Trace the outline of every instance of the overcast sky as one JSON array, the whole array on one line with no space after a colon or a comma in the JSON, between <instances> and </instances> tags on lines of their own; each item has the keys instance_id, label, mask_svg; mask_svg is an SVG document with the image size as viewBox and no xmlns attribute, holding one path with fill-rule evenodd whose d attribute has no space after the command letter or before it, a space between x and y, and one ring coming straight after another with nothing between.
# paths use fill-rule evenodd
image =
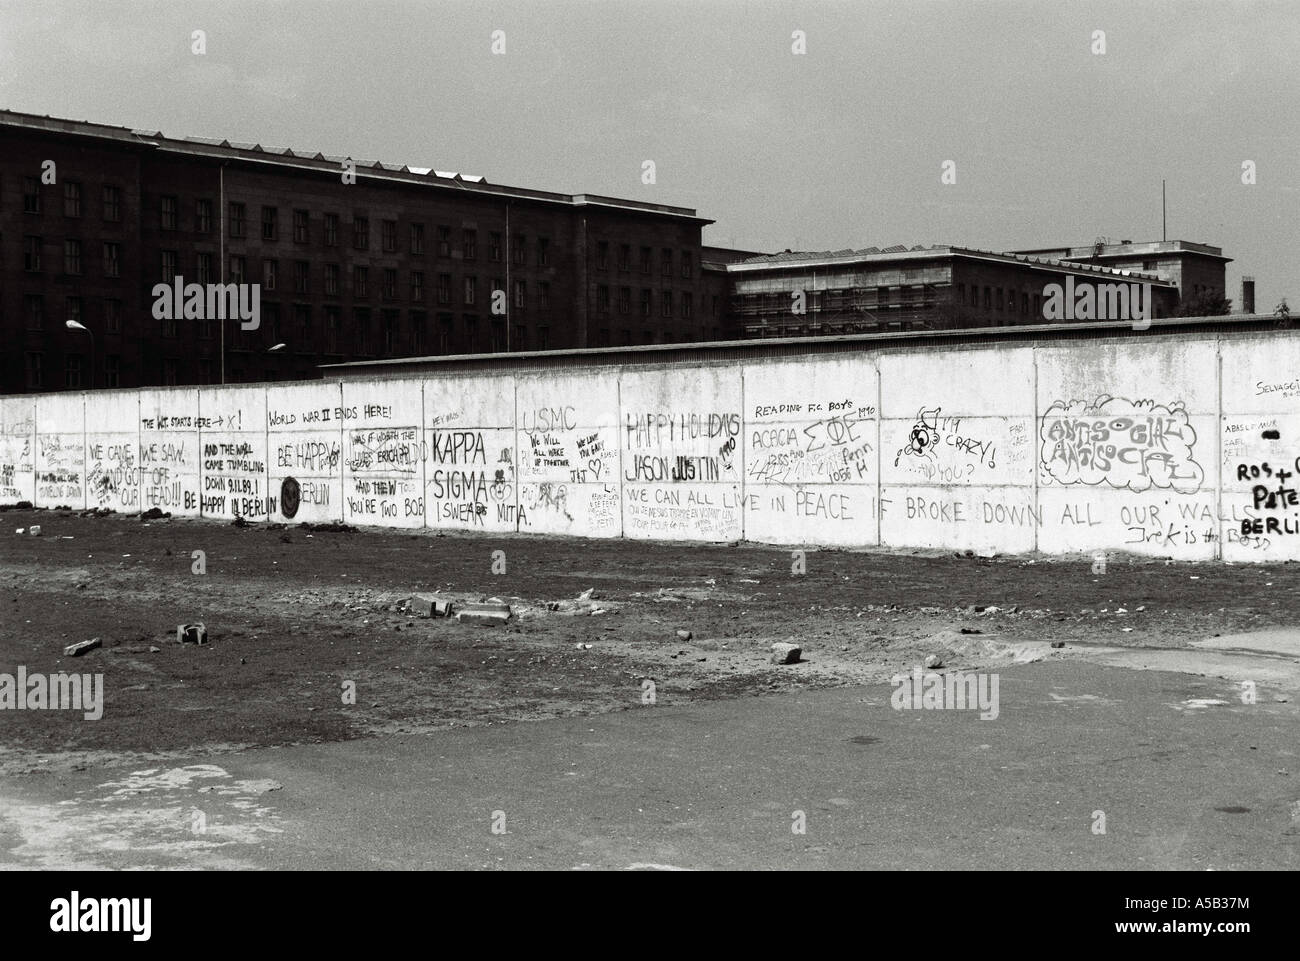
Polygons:
<instances>
[{"instance_id":1,"label":"overcast sky","mask_svg":"<svg viewBox=\"0 0 1300 961\"><path fill-rule=\"evenodd\" d=\"M704 242L766 251L944 243L1000 249L1161 238L1160 179L1168 180L1168 237L1220 245L1229 257L1227 294L1239 302L1241 273L1256 275L1259 310L1270 310L1283 295L1300 307L1300 2L1070 2L677 0L248 0L0 0L0 107L163 131L166 135L219 137L484 175L491 182L568 192L589 192L692 207L715 221ZM207 54L191 54L191 32L206 31ZM642 161L656 162L657 184L641 183ZM939 182L945 160L956 163L956 185ZM795 29L806 32L806 55L790 51ZM505 55L491 53L492 31L505 31ZM1256 163L1257 184L1242 185L1244 160ZM1093 54L1093 30L1105 31L1106 54Z\"/></svg>"}]
</instances>

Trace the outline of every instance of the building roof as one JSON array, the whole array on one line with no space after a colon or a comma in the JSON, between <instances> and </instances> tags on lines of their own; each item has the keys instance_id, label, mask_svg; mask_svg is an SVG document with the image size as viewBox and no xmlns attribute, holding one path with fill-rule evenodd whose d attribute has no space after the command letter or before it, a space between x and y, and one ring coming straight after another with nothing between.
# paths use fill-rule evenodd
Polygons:
<instances>
[{"instance_id":1,"label":"building roof","mask_svg":"<svg viewBox=\"0 0 1300 961\"><path fill-rule=\"evenodd\" d=\"M990 327L776 338L751 338L723 341L577 349L397 358L319 365L323 378L356 379L408 377L423 372L442 374L466 370L494 370L525 373L549 372L559 367L596 367L633 364L658 364L683 359L706 361L735 361L760 357L904 349L943 344L975 347L1000 342L1048 342L1073 339L1120 338L1183 335L1209 336L1226 332L1243 332L1274 329L1278 319L1270 314L1151 318L1148 329L1135 329L1131 321L1096 321Z\"/></svg>"},{"instance_id":2,"label":"building roof","mask_svg":"<svg viewBox=\"0 0 1300 961\"><path fill-rule=\"evenodd\" d=\"M1010 251L1008 253L1050 257L1063 260L1111 258L1147 257L1173 253L1192 253L1229 262L1233 259L1223 256L1221 247L1181 240L1168 240L1136 243L1126 240L1118 243L1098 242L1089 245L1058 247Z\"/></svg>"},{"instance_id":3,"label":"building roof","mask_svg":"<svg viewBox=\"0 0 1300 961\"><path fill-rule=\"evenodd\" d=\"M338 175L342 162L352 160L359 181L363 179L406 183L509 199L577 207L593 207L654 216L665 216L708 224L715 222L698 216L695 209L588 194L568 194L491 184L481 176L431 168L324 154L318 151L202 137L168 137L159 130L136 129L0 109L0 130L13 129L113 141L141 149L256 165L266 165Z\"/></svg>"},{"instance_id":4,"label":"building roof","mask_svg":"<svg viewBox=\"0 0 1300 961\"><path fill-rule=\"evenodd\" d=\"M751 257L739 262L725 265L728 272L742 273L784 268L841 266L860 263L871 264L923 259L965 258L1046 267L1060 272L1101 274L1105 276L1135 278L1161 286L1175 286L1170 282L1159 278L1155 273L1113 268L1092 264L1015 252L1002 252L949 245L915 246L896 245L882 249L877 247L831 251L788 251Z\"/></svg>"}]
</instances>

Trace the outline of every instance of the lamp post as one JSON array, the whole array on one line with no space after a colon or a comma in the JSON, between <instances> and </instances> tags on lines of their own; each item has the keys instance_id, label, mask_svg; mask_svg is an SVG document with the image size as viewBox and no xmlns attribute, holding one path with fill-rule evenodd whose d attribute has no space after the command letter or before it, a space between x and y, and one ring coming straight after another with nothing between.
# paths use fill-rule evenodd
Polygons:
<instances>
[{"instance_id":1,"label":"lamp post","mask_svg":"<svg viewBox=\"0 0 1300 961\"><path fill-rule=\"evenodd\" d=\"M71 330L78 330L86 332L90 337L91 342L90 365L90 386L92 390L94 389L95 371L95 367L94 363L95 353L93 333L89 329L79 322L73 319L66 320L66 327Z\"/></svg>"}]
</instances>

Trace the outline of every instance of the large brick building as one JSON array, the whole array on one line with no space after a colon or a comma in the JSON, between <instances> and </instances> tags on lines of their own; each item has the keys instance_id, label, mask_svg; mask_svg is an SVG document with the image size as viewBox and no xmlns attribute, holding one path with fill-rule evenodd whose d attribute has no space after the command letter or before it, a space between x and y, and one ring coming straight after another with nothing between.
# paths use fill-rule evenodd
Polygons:
<instances>
[{"instance_id":1,"label":"large brick building","mask_svg":"<svg viewBox=\"0 0 1300 961\"><path fill-rule=\"evenodd\" d=\"M355 183L344 183L344 158L278 147L169 137L153 132L0 111L0 393L87 387L121 387L315 378L318 364L393 357L702 341L724 337L725 274L703 268L701 228L709 222L690 209L587 195L572 195L493 185L479 177L355 159ZM237 321L155 318L153 287L181 276L185 283L260 283L260 329L244 332Z\"/></svg>"},{"instance_id":2,"label":"large brick building","mask_svg":"<svg viewBox=\"0 0 1300 961\"><path fill-rule=\"evenodd\" d=\"M829 252L793 252L754 256L724 264L730 294L727 321L742 337L789 337L913 330L997 327L1050 322L1045 314L1047 285L1150 285L1154 318L1173 316L1183 302L1201 302L1224 295L1226 259L1219 248L1179 241L1140 245L1120 244L1009 253L952 246L872 248Z\"/></svg>"}]
</instances>

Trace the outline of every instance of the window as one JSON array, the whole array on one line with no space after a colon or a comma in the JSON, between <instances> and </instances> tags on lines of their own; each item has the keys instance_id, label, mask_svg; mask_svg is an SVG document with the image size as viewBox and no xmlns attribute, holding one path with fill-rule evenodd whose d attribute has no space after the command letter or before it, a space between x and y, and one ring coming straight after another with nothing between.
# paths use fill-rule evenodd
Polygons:
<instances>
[{"instance_id":1,"label":"window","mask_svg":"<svg viewBox=\"0 0 1300 961\"><path fill-rule=\"evenodd\" d=\"M395 300L397 296L398 275L396 269L392 268L384 268L383 273L381 297L386 300Z\"/></svg>"},{"instance_id":2,"label":"window","mask_svg":"<svg viewBox=\"0 0 1300 961\"><path fill-rule=\"evenodd\" d=\"M992 296L991 287L987 286L984 286L983 291L983 298L984 302L983 305L986 310L992 309Z\"/></svg>"},{"instance_id":3,"label":"window","mask_svg":"<svg viewBox=\"0 0 1300 961\"><path fill-rule=\"evenodd\" d=\"M955 303L964 305L966 296L964 284L959 283L955 285Z\"/></svg>"},{"instance_id":4,"label":"window","mask_svg":"<svg viewBox=\"0 0 1300 961\"><path fill-rule=\"evenodd\" d=\"M80 182L68 180L63 183L64 217L78 218L82 217L82 186Z\"/></svg>"},{"instance_id":5,"label":"window","mask_svg":"<svg viewBox=\"0 0 1300 961\"><path fill-rule=\"evenodd\" d=\"M82 356L79 354L70 354L66 356L65 367L65 387L70 388L77 388L82 386Z\"/></svg>"},{"instance_id":6,"label":"window","mask_svg":"<svg viewBox=\"0 0 1300 961\"><path fill-rule=\"evenodd\" d=\"M410 311L411 331L411 350L416 355L423 355L426 349L426 336L427 316L424 311Z\"/></svg>"},{"instance_id":7,"label":"window","mask_svg":"<svg viewBox=\"0 0 1300 961\"><path fill-rule=\"evenodd\" d=\"M201 284L211 283L216 281L213 265L213 255L210 253L198 253L196 259L196 266L197 282Z\"/></svg>"},{"instance_id":8,"label":"window","mask_svg":"<svg viewBox=\"0 0 1300 961\"><path fill-rule=\"evenodd\" d=\"M279 303L263 303L261 309L263 328L270 333L272 344L280 343L283 339L282 333Z\"/></svg>"},{"instance_id":9,"label":"window","mask_svg":"<svg viewBox=\"0 0 1300 961\"><path fill-rule=\"evenodd\" d=\"M451 252L450 241L451 232L449 226L443 225L437 226L438 248L438 257L449 257Z\"/></svg>"},{"instance_id":10,"label":"window","mask_svg":"<svg viewBox=\"0 0 1300 961\"><path fill-rule=\"evenodd\" d=\"M268 291L275 290L277 286L278 276L278 260L267 259L263 261L263 272L262 283L263 289Z\"/></svg>"},{"instance_id":11,"label":"window","mask_svg":"<svg viewBox=\"0 0 1300 961\"><path fill-rule=\"evenodd\" d=\"M550 282L541 282L539 285L539 301L538 305L541 310L548 310L550 307Z\"/></svg>"},{"instance_id":12,"label":"window","mask_svg":"<svg viewBox=\"0 0 1300 961\"><path fill-rule=\"evenodd\" d=\"M647 289L642 289L640 296L640 312L642 316L651 316L651 291Z\"/></svg>"},{"instance_id":13,"label":"window","mask_svg":"<svg viewBox=\"0 0 1300 961\"><path fill-rule=\"evenodd\" d=\"M624 286L619 288L619 292L618 309L620 314L629 314L631 307L631 288Z\"/></svg>"},{"instance_id":14,"label":"window","mask_svg":"<svg viewBox=\"0 0 1300 961\"><path fill-rule=\"evenodd\" d=\"M120 355L112 354L105 357L105 386L111 388L116 388L120 386Z\"/></svg>"},{"instance_id":15,"label":"window","mask_svg":"<svg viewBox=\"0 0 1300 961\"><path fill-rule=\"evenodd\" d=\"M398 352L398 310L383 310L382 315L383 345L383 353L390 355Z\"/></svg>"},{"instance_id":16,"label":"window","mask_svg":"<svg viewBox=\"0 0 1300 961\"><path fill-rule=\"evenodd\" d=\"M122 334L122 300L104 300L104 329L111 334Z\"/></svg>"},{"instance_id":17,"label":"window","mask_svg":"<svg viewBox=\"0 0 1300 961\"><path fill-rule=\"evenodd\" d=\"M364 297L368 296L368 267L359 265L353 267L353 293L354 297Z\"/></svg>"},{"instance_id":18,"label":"window","mask_svg":"<svg viewBox=\"0 0 1300 961\"><path fill-rule=\"evenodd\" d=\"M424 298L424 273L421 271L412 271L410 276L411 290L410 299L414 302L423 302Z\"/></svg>"},{"instance_id":19,"label":"window","mask_svg":"<svg viewBox=\"0 0 1300 961\"><path fill-rule=\"evenodd\" d=\"M688 319L693 316L693 296L691 292L682 292L681 297L681 318Z\"/></svg>"},{"instance_id":20,"label":"window","mask_svg":"<svg viewBox=\"0 0 1300 961\"><path fill-rule=\"evenodd\" d=\"M296 208L293 212L293 239L294 243L305 244L309 242L309 211Z\"/></svg>"},{"instance_id":21,"label":"window","mask_svg":"<svg viewBox=\"0 0 1300 961\"><path fill-rule=\"evenodd\" d=\"M105 184L102 189L103 219L107 222L119 222L121 218L121 191L119 187Z\"/></svg>"},{"instance_id":22,"label":"window","mask_svg":"<svg viewBox=\"0 0 1300 961\"><path fill-rule=\"evenodd\" d=\"M261 235L262 239L266 241L273 241L277 239L278 235L278 208L269 206L262 206L261 223L262 224Z\"/></svg>"},{"instance_id":23,"label":"window","mask_svg":"<svg viewBox=\"0 0 1300 961\"><path fill-rule=\"evenodd\" d=\"M995 299L996 309L999 311L1003 310L1003 289L999 287L995 291Z\"/></svg>"},{"instance_id":24,"label":"window","mask_svg":"<svg viewBox=\"0 0 1300 961\"><path fill-rule=\"evenodd\" d=\"M25 356L26 384L30 388L40 388L44 386L42 373L43 361L43 355L39 352L27 352Z\"/></svg>"},{"instance_id":25,"label":"window","mask_svg":"<svg viewBox=\"0 0 1300 961\"><path fill-rule=\"evenodd\" d=\"M229 277L230 282L238 284L245 282L246 270L246 260L244 256L233 255L230 260Z\"/></svg>"},{"instance_id":26,"label":"window","mask_svg":"<svg viewBox=\"0 0 1300 961\"><path fill-rule=\"evenodd\" d=\"M672 291L661 291L661 315L666 318L671 318L673 315L673 295Z\"/></svg>"},{"instance_id":27,"label":"window","mask_svg":"<svg viewBox=\"0 0 1300 961\"><path fill-rule=\"evenodd\" d=\"M971 307L979 307L979 288L975 285L971 285L969 303Z\"/></svg>"},{"instance_id":28,"label":"window","mask_svg":"<svg viewBox=\"0 0 1300 961\"><path fill-rule=\"evenodd\" d=\"M170 195L162 195L160 199L160 226L162 230L176 230L178 226L178 214L177 197Z\"/></svg>"},{"instance_id":29,"label":"window","mask_svg":"<svg viewBox=\"0 0 1300 961\"><path fill-rule=\"evenodd\" d=\"M526 236L523 234L516 234L514 240L513 260L515 264L521 266L526 265Z\"/></svg>"},{"instance_id":30,"label":"window","mask_svg":"<svg viewBox=\"0 0 1300 961\"><path fill-rule=\"evenodd\" d=\"M661 275L666 278L672 278L673 269L673 252L671 248L663 248L661 254Z\"/></svg>"},{"instance_id":31,"label":"window","mask_svg":"<svg viewBox=\"0 0 1300 961\"><path fill-rule=\"evenodd\" d=\"M369 249L369 222L367 217L359 216L354 215L353 226L353 245L354 249L363 250Z\"/></svg>"},{"instance_id":32,"label":"window","mask_svg":"<svg viewBox=\"0 0 1300 961\"><path fill-rule=\"evenodd\" d=\"M41 206L40 185L37 177L23 177L23 209L25 213L36 214L41 214Z\"/></svg>"},{"instance_id":33,"label":"window","mask_svg":"<svg viewBox=\"0 0 1300 961\"><path fill-rule=\"evenodd\" d=\"M246 223L245 216L246 212L245 203L231 202L228 208L229 234L231 238L246 238Z\"/></svg>"},{"instance_id":34,"label":"window","mask_svg":"<svg viewBox=\"0 0 1300 961\"><path fill-rule=\"evenodd\" d=\"M352 313L352 324L356 329L356 354L370 354L370 309L366 307L357 307Z\"/></svg>"},{"instance_id":35,"label":"window","mask_svg":"<svg viewBox=\"0 0 1300 961\"><path fill-rule=\"evenodd\" d=\"M472 229L465 229L463 232L463 259L467 261L472 261L476 259L476 230Z\"/></svg>"},{"instance_id":36,"label":"window","mask_svg":"<svg viewBox=\"0 0 1300 961\"><path fill-rule=\"evenodd\" d=\"M446 354L450 352L451 333L454 320L453 315L448 313L440 313L438 316L437 339L437 351L442 354Z\"/></svg>"},{"instance_id":37,"label":"window","mask_svg":"<svg viewBox=\"0 0 1300 961\"><path fill-rule=\"evenodd\" d=\"M209 340L213 338L214 323L214 319L205 313L198 321L198 335L200 339Z\"/></svg>"},{"instance_id":38,"label":"window","mask_svg":"<svg viewBox=\"0 0 1300 961\"><path fill-rule=\"evenodd\" d=\"M452 300L452 277L450 274L442 273L438 275L437 298L439 304L450 304Z\"/></svg>"},{"instance_id":39,"label":"window","mask_svg":"<svg viewBox=\"0 0 1300 961\"><path fill-rule=\"evenodd\" d=\"M463 321L465 329L465 347L468 352L476 352L478 344L477 329L477 321L478 319L476 315L463 315Z\"/></svg>"},{"instance_id":40,"label":"window","mask_svg":"<svg viewBox=\"0 0 1300 961\"><path fill-rule=\"evenodd\" d=\"M65 299L65 310L66 318L80 322L83 318L82 302L82 298L78 296L70 296Z\"/></svg>"},{"instance_id":41,"label":"window","mask_svg":"<svg viewBox=\"0 0 1300 961\"><path fill-rule=\"evenodd\" d=\"M476 297L476 278L472 276L468 276L464 278L463 289L463 302L467 305L471 305L475 303Z\"/></svg>"},{"instance_id":42,"label":"window","mask_svg":"<svg viewBox=\"0 0 1300 961\"><path fill-rule=\"evenodd\" d=\"M1144 260L1142 267L1143 271L1154 271L1158 269L1158 265L1156 260Z\"/></svg>"},{"instance_id":43,"label":"window","mask_svg":"<svg viewBox=\"0 0 1300 961\"><path fill-rule=\"evenodd\" d=\"M338 232L339 234L339 216L335 213L326 213L324 216L324 225L325 245L329 247L337 247L339 244Z\"/></svg>"},{"instance_id":44,"label":"window","mask_svg":"<svg viewBox=\"0 0 1300 961\"><path fill-rule=\"evenodd\" d=\"M526 282L522 280L516 279L514 283L514 297L513 302L515 307L521 309L525 307L526 303Z\"/></svg>"},{"instance_id":45,"label":"window","mask_svg":"<svg viewBox=\"0 0 1300 961\"><path fill-rule=\"evenodd\" d=\"M179 366L179 361L175 358L165 358L163 366L163 381L165 386L174 386L178 384L179 380L178 372Z\"/></svg>"},{"instance_id":46,"label":"window","mask_svg":"<svg viewBox=\"0 0 1300 961\"><path fill-rule=\"evenodd\" d=\"M596 262L597 268L603 270L608 268L609 245L607 241L599 241L597 245L597 253Z\"/></svg>"},{"instance_id":47,"label":"window","mask_svg":"<svg viewBox=\"0 0 1300 961\"><path fill-rule=\"evenodd\" d=\"M294 289L295 293L305 294L309 293L310 283L310 263L307 261L295 261L294 268Z\"/></svg>"},{"instance_id":48,"label":"window","mask_svg":"<svg viewBox=\"0 0 1300 961\"><path fill-rule=\"evenodd\" d=\"M511 348L517 351L523 351L528 349L528 343L527 328L522 325L514 325L513 330Z\"/></svg>"},{"instance_id":49,"label":"window","mask_svg":"<svg viewBox=\"0 0 1300 961\"><path fill-rule=\"evenodd\" d=\"M337 296L339 292L339 287L340 267L336 264L326 264L324 267L324 294L331 296Z\"/></svg>"},{"instance_id":50,"label":"window","mask_svg":"<svg viewBox=\"0 0 1300 961\"><path fill-rule=\"evenodd\" d=\"M27 329L38 330L43 329L44 323L43 296L39 295L24 295L24 313L26 320Z\"/></svg>"},{"instance_id":51,"label":"window","mask_svg":"<svg viewBox=\"0 0 1300 961\"><path fill-rule=\"evenodd\" d=\"M199 233L212 233L213 202L209 199L198 199L196 202L196 231Z\"/></svg>"},{"instance_id":52,"label":"window","mask_svg":"<svg viewBox=\"0 0 1300 961\"><path fill-rule=\"evenodd\" d=\"M397 249L397 221L384 219L381 223L381 239L383 252L395 252Z\"/></svg>"},{"instance_id":53,"label":"window","mask_svg":"<svg viewBox=\"0 0 1300 961\"><path fill-rule=\"evenodd\" d=\"M640 269L643 274L651 274L651 266L652 252L650 247L643 245L640 249Z\"/></svg>"},{"instance_id":54,"label":"window","mask_svg":"<svg viewBox=\"0 0 1300 961\"><path fill-rule=\"evenodd\" d=\"M1028 294L1022 292L1021 297L1021 314L1029 314L1029 298Z\"/></svg>"},{"instance_id":55,"label":"window","mask_svg":"<svg viewBox=\"0 0 1300 961\"><path fill-rule=\"evenodd\" d=\"M103 268L105 277L120 277L121 268L120 259L120 244L105 242L103 246Z\"/></svg>"},{"instance_id":56,"label":"window","mask_svg":"<svg viewBox=\"0 0 1300 961\"><path fill-rule=\"evenodd\" d=\"M537 329L537 348L540 350L546 350L550 348L549 339L549 328L545 326L539 326Z\"/></svg>"},{"instance_id":57,"label":"window","mask_svg":"<svg viewBox=\"0 0 1300 961\"><path fill-rule=\"evenodd\" d=\"M502 233L493 231L489 234L489 260L494 263L502 261Z\"/></svg>"},{"instance_id":58,"label":"window","mask_svg":"<svg viewBox=\"0 0 1300 961\"><path fill-rule=\"evenodd\" d=\"M608 312L610 308L610 291L607 285L602 284L597 286L597 310L600 312Z\"/></svg>"},{"instance_id":59,"label":"window","mask_svg":"<svg viewBox=\"0 0 1300 961\"><path fill-rule=\"evenodd\" d=\"M69 239L64 241L64 273L71 275L80 275L82 271L82 248L80 240ZM174 274L167 277L169 281Z\"/></svg>"},{"instance_id":60,"label":"window","mask_svg":"<svg viewBox=\"0 0 1300 961\"><path fill-rule=\"evenodd\" d=\"M691 251L683 251L681 255L681 276L684 278L691 278L693 274L693 257Z\"/></svg>"},{"instance_id":61,"label":"window","mask_svg":"<svg viewBox=\"0 0 1300 961\"><path fill-rule=\"evenodd\" d=\"M41 272L41 255L43 242L40 236L24 236L24 270L28 272Z\"/></svg>"},{"instance_id":62,"label":"window","mask_svg":"<svg viewBox=\"0 0 1300 961\"><path fill-rule=\"evenodd\" d=\"M491 336L492 340L491 349L495 352L500 352L506 350L506 328L503 321L497 320L492 322L491 329Z\"/></svg>"},{"instance_id":63,"label":"window","mask_svg":"<svg viewBox=\"0 0 1300 961\"><path fill-rule=\"evenodd\" d=\"M598 331L595 347L609 347L611 342L610 339L610 330L607 328L603 328Z\"/></svg>"},{"instance_id":64,"label":"window","mask_svg":"<svg viewBox=\"0 0 1300 961\"><path fill-rule=\"evenodd\" d=\"M1009 312L1014 313L1016 312L1017 300L1016 291L1012 290L1008 290L1008 294L1007 307Z\"/></svg>"},{"instance_id":65,"label":"window","mask_svg":"<svg viewBox=\"0 0 1300 961\"><path fill-rule=\"evenodd\" d=\"M538 237L538 243L537 264L540 266L546 266L549 262L549 239L544 237Z\"/></svg>"},{"instance_id":66,"label":"window","mask_svg":"<svg viewBox=\"0 0 1300 961\"><path fill-rule=\"evenodd\" d=\"M619 249L618 268L621 271L628 271L630 268L630 245L626 244L622 244Z\"/></svg>"},{"instance_id":67,"label":"window","mask_svg":"<svg viewBox=\"0 0 1300 961\"><path fill-rule=\"evenodd\" d=\"M337 353L339 346L340 316L338 307L325 307L326 340L326 351L332 353Z\"/></svg>"},{"instance_id":68,"label":"window","mask_svg":"<svg viewBox=\"0 0 1300 961\"><path fill-rule=\"evenodd\" d=\"M294 312L294 323L296 334L300 344L305 345L311 342L313 334L310 305L295 304L293 308Z\"/></svg>"}]
</instances>

